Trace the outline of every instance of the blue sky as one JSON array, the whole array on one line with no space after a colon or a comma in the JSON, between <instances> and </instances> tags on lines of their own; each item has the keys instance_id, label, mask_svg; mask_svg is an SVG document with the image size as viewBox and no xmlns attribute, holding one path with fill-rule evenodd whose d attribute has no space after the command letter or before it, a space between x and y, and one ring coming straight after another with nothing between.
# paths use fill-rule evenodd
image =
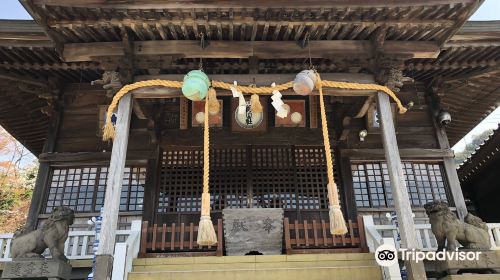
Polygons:
<instances>
[{"instance_id":1,"label":"blue sky","mask_svg":"<svg viewBox=\"0 0 500 280\"><path fill-rule=\"evenodd\" d=\"M471 20L500 20L500 1L498 0L486 0L482 5L470 19Z\"/></svg>"},{"instance_id":2,"label":"blue sky","mask_svg":"<svg viewBox=\"0 0 500 280\"><path fill-rule=\"evenodd\" d=\"M26 12L18 0L0 0L2 3L2 7L0 10L0 19L31 19L30 15ZM483 4L469 20L500 20L500 0L486 0ZM471 141L472 135L477 134L486 129L496 127L500 121L500 108L498 108L486 119L458 143L454 147L455 150L460 150L466 143Z\"/></svg>"}]
</instances>

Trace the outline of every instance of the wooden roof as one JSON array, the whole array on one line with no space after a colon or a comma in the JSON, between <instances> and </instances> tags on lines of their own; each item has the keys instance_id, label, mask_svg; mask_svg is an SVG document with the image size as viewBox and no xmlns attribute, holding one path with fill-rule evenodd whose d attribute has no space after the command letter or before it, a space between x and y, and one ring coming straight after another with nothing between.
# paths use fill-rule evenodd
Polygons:
<instances>
[{"instance_id":1,"label":"wooden roof","mask_svg":"<svg viewBox=\"0 0 500 280\"><path fill-rule=\"evenodd\" d=\"M482 120L500 105L500 21L491 21L489 22L469 22L463 26L461 30L445 43L443 49L437 59L433 60L421 59L418 63L424 65L420 71L416 66L415 77L419 80L430 83L432 79L441 78L445 83L439 91L442 106L452 114L453 121L446 129L451 144L456 143ZM407 71L412 74L412 69Z\"/></svg>"},{"instance_id":2,"label":"wooden roof","mask_svg":"<svg viewBox=\"0 0 500 280\"><path fill-rule=\"evenodd\" d=\"M299 40L308 34L312 40L363 40L369 37L380 28L388 28L386 40L445 40L458 28L456 18L467 18L477 1L401 1L397 4L386 3L395 1L289 1L191 1L189 7L182 1L137 1L133 4L111 4L107 1L34 1L32 6L46 17L47 26L66 42L84 42L119 41L121 30L129 30L136 40L195 40L202 31L210 40L266 40Z\"/></svg>"},{"instance_id":3,"label":"wooden roof","mask_svg":"<svg viewBox=\"0 0 500 280\"><path fill-rule=\"evenodd\" d=\"M497 127L495 130L483 144L479 146L473 154L469 156L469 158L462 163L458 169L459 178L463 186L469 187L470 183L474 181L477 176L481 176L481 172L487 168L496 164L498 165L500 158L500 127Z\"/></svg>"},{"instance_id":4,"label":"wooden roof","mask_svg":"<svg viewBox=\"0 0 500 280\"><path fill-rule=\"evenodd\" d=\"M373 38L383 33L386 52L409 57L405 64L406 74L423 83L430 83L438 77L445 81L440 93L443 106L452 113L453 121L448 130L452 144L468 132L481 118L498 98L500 82L496 71L500 57L499 22L464 23L483 1L476 0L433 0L411 1L325 0L301 1L297 0L253 1L191 1L187 8L184 1L139 0L135 1L100 0L20 0L36 21L0 21L0 79L7 81L22 81L40 84L53 77L62 83L87 82L97 79L106 67L107 61L125 56L124 34L134 41L134 63L136 75L159 74L181 74L198 67L200 57L204 57L204 70L209 74L252 74L295 73L305 68L308 62L308 49L297 45L308 36L314 65L322 73L347 72L369 72L374 62L372 47ZM204 34L209 44L206 49L199 48L200 33ZM0 124L8 124L9 118L0 118ZM33 100L42 100L32 93Z\"/></svg>"}]
</instances>

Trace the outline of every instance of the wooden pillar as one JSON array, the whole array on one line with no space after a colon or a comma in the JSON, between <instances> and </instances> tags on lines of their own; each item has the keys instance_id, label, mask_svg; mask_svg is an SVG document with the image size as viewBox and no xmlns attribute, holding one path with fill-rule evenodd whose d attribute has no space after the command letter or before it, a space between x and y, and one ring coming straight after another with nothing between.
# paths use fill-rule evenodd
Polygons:
<instances>
[{"instance_id":1,"label":"wooden pillar","mask_svg":"<svg viewBox=\"0 0 500 280\"><path fill-rule=\"evenodd\" d=\"M157 202L158 199L157 194L157 188L159 176L160 169L160 158L161 158L159 145L157 144L154 157L148 160L146 180L145 185L144 196L143 217L142 221L149 221L151 225L155 223L155 218Z\"/></svg>"},{"instance_id":2,"label":"wooden pillar","mask_svg":"<svg viewBox=\"0 0 500 280\"><path fill-rule=\"evenodd\" d=\"M94 279L107 279L111 276L116 232L117 227L121 192L128 143L130 124L132 105L132 95L128 94L121 98L118 108L116 127L115 125L116 132L113 144L107 180L102 224L100 236L100 244L97 252L96 265L96 269Z\"/></svg>"},{"instance_id":3,"label":"wooden pillar","mask_svg":"<svg viewBox=\"0 0 500 280\"><path fill-rule=\"evenodd\" d=\"M463 221L468 212L466 206L465 201L461 187L454 160L454 158L447 157L443 159L444 170L446 174L453 199L456 209L458 217ZM433 116L433 121L437 139L438 140L439 148L444 149L450 149L449 141L446 133L445 128L439 125Z\"/></svg>"},{"instance_id":4,"label":"wooden pillar","mask_svg":"<svg viewBox=\"0 0 500 280\"><path fill-rule=\"evenodd\" d=\"M40 162L36 180L28 215L26 226L31 229L36 229L39 214L44 210L42 209L47 192L50 172L50 163L46 162ZM41 153L50 153L55 151L56 141L62 115L62 111L58 105L49 123L47 136Z\"/></svg>"},{"instance_id":5,"label":"wooden pillar","mask_svg":"<svg viewBox=\"0 0 500 280\"><path fill-rule=\"evenodd\" d=\"M377 92L377 107L383 142L385 156L387 163L392 190L395 209L397 215L401 240L405 248L413 249L418 247L410 202L397 143L392 113L389 98L384 92ZM410 279L416 280L427 279L423 262L418 263L409 261L405 262Z\"/></svg>"}]
</instances>

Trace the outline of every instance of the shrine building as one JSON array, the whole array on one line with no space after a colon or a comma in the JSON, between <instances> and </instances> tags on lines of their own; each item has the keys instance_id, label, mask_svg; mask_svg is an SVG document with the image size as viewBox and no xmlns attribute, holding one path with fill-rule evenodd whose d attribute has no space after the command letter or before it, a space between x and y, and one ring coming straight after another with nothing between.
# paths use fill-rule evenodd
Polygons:
<instances>
[{"instance_id":1,"label":"shrine building","mask_svg":"<svg viewBox=\"0 0 500 280\"><path fill-rule=\"evenodd\" d=\"M92 268L95 228L90 218L102 216L94 279L304 279L403 279L395 273L375 263L374 250L388 240L397 246L428 251L437 249L423 205L434 200L445 200L460 220L471 210L490 211L495 205L466 205L460 181L451 147L500 104L500 21L473 22L467 19L483 4L481 0L368 1L364 0L185 1L175 0L19 0L35 20L0 20L0 124L39 159L40 165L28 217L28 227L39 228L58 205L72 207L76 217L64 250L73 267L72 279L86 279ZM427 279L425 263L406 262L400 269L412 279ZM11 234L0 234L0 264L9 260ZM492 248L500 249L500 224L491 225ZM492 199L479 195L475 201L481 204Z\"/></svg>"}]
</instances>

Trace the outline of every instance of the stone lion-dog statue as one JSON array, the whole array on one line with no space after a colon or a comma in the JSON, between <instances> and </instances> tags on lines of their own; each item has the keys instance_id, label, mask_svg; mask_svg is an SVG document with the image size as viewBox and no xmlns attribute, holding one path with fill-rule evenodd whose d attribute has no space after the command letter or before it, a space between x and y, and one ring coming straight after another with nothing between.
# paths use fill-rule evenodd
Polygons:
<instances>
[{"instance_id":1,"label":"stone lion-dog statue","mask_svg":"<svg viewBox=\"0 0 500 280\"><path fill-rule=\"evenodd\" d=\"M490 250L490 240L487 225L479 218L469 213L464 219L465 222L460 221L450 210L447 203L443 201L433 201L424 205L425 210L430 220L432 231L436 238L438 245L438 251L444 250L446 242L446 250L456 250L456 240L463 246L463 249L476 250Z\"/></svg>"},{"instance_id":2,"label":"stone lion-dog statue","mask_svg":"<svg viewBox=\"0 0 500 280\"><path fill-rule=\"evenodd\" d=\"M57 206L53 211L51 215L41 228L34 230L30 230L26 228L20 230L15 233L12 243L12 259L29 258L43 258L42 253L48 248L49 248L52 258L61 260L66 262L68 260L64 254L64 245L68 236L69 226L73 224L74 220L74 211L66 206Z\"/></svg>"}]
</instances>

